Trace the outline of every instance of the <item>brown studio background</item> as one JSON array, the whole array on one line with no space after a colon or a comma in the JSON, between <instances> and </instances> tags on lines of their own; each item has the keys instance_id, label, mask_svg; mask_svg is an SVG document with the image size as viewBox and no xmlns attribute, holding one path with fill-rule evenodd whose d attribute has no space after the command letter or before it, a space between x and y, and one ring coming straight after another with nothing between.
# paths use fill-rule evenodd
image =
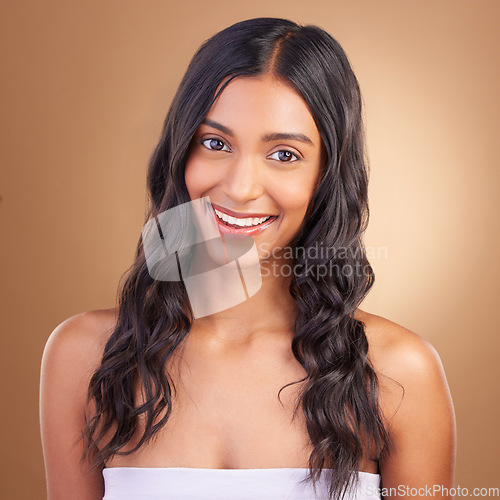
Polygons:
<instances>
[{"instance_id":1,"label":"brown studio background","mask_svg":"<svg viewBox=\"0 0 500 500\"><path fill-rule=\"evenodd\" d=\"M0 497L11 499L44 498L45 484L38 409L40 363L44 345L52 329L67 317L86 310L114 306L118 280L129 265L143 224L146 164L157 141L168 106L192 55L204 40L235 21L262 16L281 17L322 26L344 46L359 79L364 97L370 166L370 224L366 237L377 282L361 308L391 319L422 335L437 348L446 370L455 405L458 429L457 485L469 488L499 486L499 375L498 350L500 343L495 311L498 301L499 256L498 204L494 197L500 180L497 147L499 113L498 26L499 3L495 1L291 1L215 2L115 1L96 2L31 1L3 3L0 28L2 58L0 212L1 244L1 350L2 384Z\"/></svg>"}]
</instances>

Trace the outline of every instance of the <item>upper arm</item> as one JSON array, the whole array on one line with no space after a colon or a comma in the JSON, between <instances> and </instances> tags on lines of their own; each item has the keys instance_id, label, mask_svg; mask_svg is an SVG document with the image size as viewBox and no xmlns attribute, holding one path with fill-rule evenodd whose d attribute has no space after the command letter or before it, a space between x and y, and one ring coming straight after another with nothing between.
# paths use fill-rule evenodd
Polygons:
<instances>
[{"instance_id":1,"label":"upper arm","mask_svg":"<svg viewBox=\"0 0 500 500\"><path fill-rule=\"evenodd\" d=\"M88 312L71 317L56 327L47 340L42 357L40 379L40 417L41 435L47 486L47 500L65 500L71 498L86 500L103 499L104 487L101 470L90 473L84 461L81 465L80 460L83 450L83 442L80 437L86 409L87 387L99 357L100 346L96 334L94 312Z\"/></svg>"},{"instance_id":2,"label":"upper arm","mask_svg":"<svg viewBox=\"0 0 500 500\"><path fill-rule=\"evenodd\" d=\"M456 444L456 426L453 405L448 385L440 357L432 345L421 337L398 325L390 347L380 363L381 396L385 398L389 428L389 433L392 440L392 451L381 459L379 463L383 489L395 488L383 498L396 498L406 495L411 496L409 488L417 488L412 492L418 492L418 496L431 496L439 498L451 498L446 492L445 488L451 489L454 485L454 479Z\"/></svg>"}]
</instances>

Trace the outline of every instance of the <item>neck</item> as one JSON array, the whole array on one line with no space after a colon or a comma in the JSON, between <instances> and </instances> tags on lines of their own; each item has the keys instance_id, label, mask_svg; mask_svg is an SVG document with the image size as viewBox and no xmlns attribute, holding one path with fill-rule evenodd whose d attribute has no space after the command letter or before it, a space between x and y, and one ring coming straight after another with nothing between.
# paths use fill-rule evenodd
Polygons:
<instances>
[{"instance_id":1,"label":"neck","mask_svg":"<svg viewBox=\"0 0 500 500\"><path fill-rule=\"evenodd\" d=\"M262 277L262 285L258 292L246 300L235 306L217 313L194 320L190 334L190 342L202 343L204 347L226 352L246 350L258 344L271 342L290 343L293 335L293 328L296 315L296 304L289 292L290 277L273 274Z\"/></svg>"}]
</instances>

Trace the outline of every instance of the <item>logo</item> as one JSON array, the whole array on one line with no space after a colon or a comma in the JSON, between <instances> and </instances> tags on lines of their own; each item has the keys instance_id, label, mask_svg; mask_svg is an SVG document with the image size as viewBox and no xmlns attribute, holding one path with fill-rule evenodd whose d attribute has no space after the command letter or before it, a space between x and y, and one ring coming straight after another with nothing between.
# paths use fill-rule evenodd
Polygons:
<instances>
[{"instance_id":1,"label":"logo","mask_svg":"<svg viewBox=\"0 0 500 500\"><path fill-rule=\"evenodd\" d=\"M143 246L149 274L154 279L160 281L182 281L185 285L193 313L195 318L201 318L230 308L243 302L255 294L263 286L258 255L255 243L251 237L244 235L221 235L218 228L216 215L208 196L179 205L164 212L145 223L142 232Z\"/></svg>"}]
</instances>

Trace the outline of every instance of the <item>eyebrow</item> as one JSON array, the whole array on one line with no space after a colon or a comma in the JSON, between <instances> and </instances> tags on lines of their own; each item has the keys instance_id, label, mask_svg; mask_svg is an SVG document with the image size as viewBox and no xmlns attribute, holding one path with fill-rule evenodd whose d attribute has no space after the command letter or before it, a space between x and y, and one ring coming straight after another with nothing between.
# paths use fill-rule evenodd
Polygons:
<instances>
[{"instance_id":1,"label":"eyebrow","mask_svg":"<svg viewBox=\"0 0 500 500\"><path fill-rule=\"evenodd\" d=\"M280 133L276 132L263 135L261 139L265 142L268 142L276 140L295 140L315 146L313 142L310 138L303 134L299 133ZM230 136L234 137L232 130L221 124L212 120L205 118L202 123L217 129Z\"/></svg>"}]
</instances>

